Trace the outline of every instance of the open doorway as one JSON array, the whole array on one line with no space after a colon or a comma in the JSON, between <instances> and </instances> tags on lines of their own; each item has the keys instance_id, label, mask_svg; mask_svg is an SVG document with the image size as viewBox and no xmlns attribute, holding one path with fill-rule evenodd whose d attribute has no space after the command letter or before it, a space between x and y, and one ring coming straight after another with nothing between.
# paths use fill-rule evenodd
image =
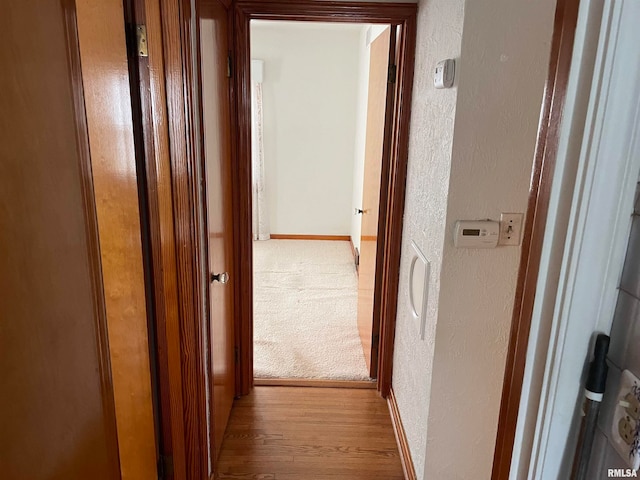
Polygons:
<instances>
[{"instance_id":1,"label":"open doorway","mask_svg":"<svg viewBox=\"0 0 640 480\"><path fill-rule=\"evenodd\" d=\"M346 381L369 381L376 376L379 323L374 321L374 298L386 103L390 69L391 25L254 20L250 23L251 89L251 154L253 279L254 375L257 383L272 383L288 379Z\"/></svg>"}]
</instances>

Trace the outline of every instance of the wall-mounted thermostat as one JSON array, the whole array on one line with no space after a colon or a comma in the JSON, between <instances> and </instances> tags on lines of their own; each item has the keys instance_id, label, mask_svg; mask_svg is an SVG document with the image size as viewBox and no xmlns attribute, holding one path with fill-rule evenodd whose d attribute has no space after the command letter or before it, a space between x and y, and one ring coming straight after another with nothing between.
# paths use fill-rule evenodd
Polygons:
<instances>
[{"instance_id":1,"label":"wall-mounted thermostat","mask_svg":"<svg viewBox=\"0 0 640 480\"><path fill-rule=\"evenodd\" d=\"M456 222L454 232L454 245L458 248L496 248L499 236L499 222L490 220L472 221L460 220Z\"/></svg>"},{"instance_id":2,"label":"wall-mounted thermostat","mask_svg":"<svg viewBox=\"0 0 640 480\"><path fill-rule=\"evenodd\" d=\"M454 84L455 62L453 59L447 59L440 62L436 65L434 78L434 82L435 88L441 89L444 88L450 88Z\"/></svg>"}]
</instances>

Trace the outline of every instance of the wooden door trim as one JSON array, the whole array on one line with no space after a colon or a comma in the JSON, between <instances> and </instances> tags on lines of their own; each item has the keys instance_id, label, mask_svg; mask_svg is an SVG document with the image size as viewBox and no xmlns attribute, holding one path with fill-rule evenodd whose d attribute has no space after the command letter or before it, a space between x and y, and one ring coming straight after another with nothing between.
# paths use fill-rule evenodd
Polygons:
<instances>
[{"instance_id":1,"label":"wooden door trim","mask_svg":"<svg viewBox=\"0 0 640 480\"><path fill-rule=\"evenodd\" d=\"M134 137L138 167L140 203L146 214L141 226L146 239L143 248L147 264L146 281L151 304L150 309L149 338L155 378L158 439L159 469L164 479L186 478L186 459L185 422L182 388L182 367L180 333L178 278L173 206L171 161L170 154L162 33L161 5L159 0L124 0L128 40L128 54L134 123ZM136 25L147 25L148 57L139 56L137 50Z\"/></svg>"},{"instance_id":2,"label":"wooden door trim","mask_svg":"<svg viewBox=\"0 0 640 480\"><path fill-rule=\"evenodd\" d=\"M140 87L133 90L136 120L142 124L142 131L137 140L143 144L144 168L139 172L146 176L145 200L148 204L148 228L152 285L160 409L161 417L162 462L165 478L196 479L208 478L206 365L208 356L205 341L208 331L206 321L206 304L202 301L207 283L201 264L204 254L203 220L200 203L202 171L198 137L198 113L194 96L194 86L197 79L192 69L191 22L194 14L187 0L124 0L135 12L136 24L146 23L149 57L133 57Z\"/></svg>"},{"instance_id":3,"label":"wooden door trim","mask_svg":"<svg viewBox=\"0 0 640 480\"><path fill-rule=\"evenodd\" d=\"M396 397L392 387L390 393L387 399L387 402L397 444L404 475L406 480L418 480L412 458L408 440L405 429L403 425Z\"/></svg>"},{"instance_id":4,"label":"wooden door trim","mask_svg":"<svg viewBox=\"0 0 640 480\"><path fill-rule=\"evenodd\" d=\"M386 397L390 392L400 261L400 243L404 205L409 136L408 131L410 115L415 49L417 4L403 4L301 0L293 2L282 0L238 0L235 4L234 33L235 71L233 77L236 120L233 125L236 140L233 170L234 200L236 216L234 220L236 244L235 261L238 274L235 307L237 324L236 331L239 355L237 391L239 395L248 394L253 386L253 306L251 301L253 288L252 268L251 166L250 143L250 89L249 20L256 19L389 24L399 26L397 48L397 76L390 138L384 141L390 151L381 188L382 233L378 254L384 259L381 266L380 303L374 317L378 316L380 327L377 386L382 396Z\"/></svg>"},{"instance_id":5,"label":"wooden door trim","mask_svg":"<svg viewBox=\"0 0 640 480\"><path fill-rule=\"evenodd\" d=\"M385 300L383 296L388 287L389 280L386 258L390 253L387 248L389 220L390 206L390 198L389 193L383 196L382 192L388 192L394 183L391 177L393 169L393 146L395 131L394 121L398 112L394 110L397 92L393 89L387 88L385 104L385 121L384 125L381 173L377 236L378 240L378 247L376 253L376 260L375 277L383 280L379 282L375 282L374 286L371 361L370 376L377 379L382 362L387 369L389 389L383 393L385 399L390 393L391 368L387 368L387 363L392 361L392 354L384 359L380 354L381 350L388 348L388 343L382 339L383 327L388 321L388 316L384 317ZM388 65L394 65L398 63L398 25L390 25L390 39L388 55ZM386 332L395 335L395 326L392 333L387 327ZM395 324L395 311L392 318ZM393 303L397 303L397 295ZM393 349L393 341L390 348Z\"/></svg>"},{"instance_id":6,"label":"wooden door trim","mask_svg":"<svg viewBox=\"0 0 640 480\"><path fill-rule=\"evenodd\" d=\"M383 301L382 308L384 321L381 325L378 379L378 387L383 397L387 398L391 389L391 384L397 308L398 289L400 272L401 246L407 171L407 161L409 149L409 131L411 100L411 90L413 86L416 28L416 17L412 16L402 25L403 35L398 39L397 69L400 87L398 93L402 101L396 102L394 115L395 123L393 130L391 171L389 177L396 180L389 185L389 193L387 199L387 224L385 232L385 280L381 294Z\"/></svg>"},{"instance_id":7,"label":"wooden door trim","mask_svg":"<svg viewBox=\"0 0 640 480\"><path fill-rule=\"evenodd\" d=\"M579 0L558 0L556 9L548 75L545 87L534 158L533 172L524 229L524 233L507 357L492 474L492 480L505 480L509 478L526 358L531 323L552 183L556 160L562 118L571 63L578 14Z\"/></svg>"},{"instance_id":8,"label":"wooden door trim","mask_svg":"<svg viewBox=\"0 0 640 480\"><path fill-rule=\"evenodd\" d=\"M193 57L191 39L193 34L191 24L195 12L191 11L190 2L178 0L160 0L161 11L167 109L171 182L177 269L179 339L169 338L168 342L179 343L181 374L180 386L182 395L186 478L205 478L208 462L207 442L206 385L207 352L204 344L207 332L203 283L206 279L202 268L203 246L201 240L204 229L201 208L200 176L202 169L198 152L197 111L195 107L194 90L195 78L191 61Z\"/></svg>"},{"instance_id":9,"label":"wooden door trim","mask_svg":"<svg viewBox=\"0 0 640 480\"><path fill-rule=\"evenodd\" d=\"M117 428L115 399L108 336L108 330L105 293L103 284L97 212L89 143L88 126L83 83L75 1L63 0L62 5L65 16L64 20L67 39L70 77L72 82L72 92L77 146L81 176L80 180L84 214L86 223L86 235L89 258L89 263L96 329L96 348L98 359L102 401L104 406L104 414L102 420L109 439L115 439L107 444L110 474L114 478L119 478L121 474L120 468L119 445L117 439Z\"/></svg>"}]
</instances>

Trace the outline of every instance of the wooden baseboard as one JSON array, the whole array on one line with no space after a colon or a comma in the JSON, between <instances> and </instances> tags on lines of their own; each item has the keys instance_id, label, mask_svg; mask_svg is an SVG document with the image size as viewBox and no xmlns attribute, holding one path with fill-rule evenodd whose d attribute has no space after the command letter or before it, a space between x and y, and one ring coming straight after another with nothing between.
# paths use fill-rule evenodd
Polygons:
<instances>
[{"instance_id":1,"label":"wooden baseboard","mask_svg":"<svg viewBox=\"0 0 640 480\"><path fill-rule=\"evenodd\" d=\"M356 267L356 273L359 274L359 263L358 256L356 252L356 249L354 245L351 237L349 237L349 241L351 249L352 254L354 259L355 269Z\"/></svg>"},{"instance_id":2,"label":"wooden baseboard","mask_svg":"<svg viewBox=\"0 0 640 480\"><path fill-rule=\"evenodd\" d=\"M307 387L334 388L368 389L376 389L376 381L346 381L334 380L312 379L270 379L254 378L254 386L284 386Z\"/></svg>"},{"instance_id":3,"label":"wooden baseboard","mask_svg":"<svg viewBox=\"0 0 640 480\"><path fill-rule=\"evenodd\" d=\"M417 480L417 478L413 464L405 431L401 419L393 388L391 388L387 401L393 426L394 431L398 445L401 462L404 472L405 480Z\"/></svg>"},{"instance_id":4,"label":"wooden baseboard","mask_svg":"<svg viewBox=\"0 0 640 480\"><path fill-rule=\"evenodd\" d=\"M342 241L349 241L351 236L347 235L309 235L287 234L271 234L269 238L276 240L319 240Z\"/></svg>"}]
</instances>

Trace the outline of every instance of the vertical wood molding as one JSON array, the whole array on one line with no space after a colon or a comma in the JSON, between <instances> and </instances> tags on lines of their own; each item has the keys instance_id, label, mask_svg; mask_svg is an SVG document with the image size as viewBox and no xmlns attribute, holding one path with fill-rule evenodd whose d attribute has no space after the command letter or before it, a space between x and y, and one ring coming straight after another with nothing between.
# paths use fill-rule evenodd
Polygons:
<instances>
[{"instance_id":1,"label":"vertical wood molding","mask_svg":"<svg viewBox=\"0 0 640 480\"><path fill-rule=\"evenodd\" d=\"M527 351L546 222L556 159L562 117L571 62L579 4L579 0L558 0L556 10L550 55L549 70L545 87L532 175L523 239L510 336L508 348L492 474L492 480L505 480L509 478Z\"/></svg>"},{"instance_id":2,"label":"vertical wood molding","mask_svg":"<svg viewBox=\"0 0 640 480\"><path fill-rule=\"evenodd\" d=\"M381 324L378 376L378 388L383 398L390 394L393 363L393 355L397 309L398 288L400 271L401 243L404 209L409 142L409 128L415 57L416 33L416 15L410 15L400 27L400 34L397 70L398 81L396 89L396 97L394 117L394 135L392 141L391 169L387 197L387 221L384 246L386 250L383 274L385 281L381 292L382 303L381 307L383 320Z\"/></svg>"},{"instance_id":3,"label":"vertical wood molding","mask_svg":"<svg viewBox=\"0 0 640 480\"><path fill-rule=\"evenodd\" d=\"M148 241L153 308L152 328L150 334L155 335L155 355L157 382L157 403L160 427L158 452L162 457L172 458L173 471L164 471L166 480L186 478L186 467L184 409L182 394L181 346L176 254L167 109L160 0L125 0L125 4L129 9L130 35L134 38L136 25L145 24L147 28L148 57L138 57L135 42L130 47L130 70L135 77L131 79L134 104L139 110L134 119L140 132L135 141L141 143L138 162L142 163L139 169L145 177L145 182L141 182L148 210Z\"/></svg>"},{"instance_id":4,"label":"vertical wood molding","mask_svg":"<svg viewBox=\"0 0 640 480\"><path fill-rule=\"evenodd\" d=\"M235 262L238 278L234 304L236 315L236 340L239 353L239 362L236 383L237 395L247 395L253 386L253 279L252 271L253 259L252 236L252 211L250 147L251 143L250 119L250 82L249 27L250 15L236 2L233 29L233 43L235 74L232 79L232 90L233 96L232 107L236 115L234 124L235 138L235 154L233 158L234 184L233 191L234 213L234 236L236 240Z\"/></svg>"},{"instance_id":5,"label":"vertical wood molding","mask_svg":"<svg viewBox=\"0 0 640 480\"><path fill-rule=\"evenodd\" d=\"M417 480L417 477L413 463L406 434L402 422L396 398L392 388L390 388L387 400L392 423L398 446L401 461L405 478L405 480Z\"/></svg>"},{"instance_id":6,"label":"vertical wood molding","mask_svg":"<svg viewBox=\"0 0 640 480\"><path fill-rule=\"evenodd\" d=\"M81 158L82 190L87 228L87 236L91 259L92 289L94 293L95 315L98 320L97 327L97 346L100 363L100 374L106 415L104 419L106 429L110 437L117 439L117 424L111 359L109 345L105 295L100 256L99 232L89 139L83 82L76 8L75 2L71 0L62 0L66 16L66 25L69 47L69 55L73 88L78 150ZM111 475L115 476L121 473L118 445L117 441L109 445L108 455L114 471L109 471Z\"/></svg>"},{"instance_id":7,"label":"vertical wood molding","mask_svg":"<svg viewBox=\"0 0 640 480\"><path fill-rule=\"evenodd\" d=\"M146 305L136 167L124 24L123 3L117 0L98 3L82 0L77 2L78 27L86 107L99 234L114 392L121 472L123 479L153 478L157 475Z\"/></svg>"},{"instance_id":8,"label":"vertical wood molding","mask_svg":"<svg viewBox=\"0 0 640 480\"><path fill-rule=\"evenodd\" d=\"M203 232L199 201L200 197L199 166L196 114L193 97L195 77L192 68L192 36L191 23L193 14L189 0L160 0L165 74L165 81L169 142L170 169L175 240L180 352L180 386L182 390L182 419L184 427L183 437L186 478L203 479L208 466L206 396L206 351L204 347L204 337L206 333L206 314L203 310L201 263L202 253L201 234ZM175 338L167 338L173 347L177 347Z\"/></svg>"}]
</instances>

